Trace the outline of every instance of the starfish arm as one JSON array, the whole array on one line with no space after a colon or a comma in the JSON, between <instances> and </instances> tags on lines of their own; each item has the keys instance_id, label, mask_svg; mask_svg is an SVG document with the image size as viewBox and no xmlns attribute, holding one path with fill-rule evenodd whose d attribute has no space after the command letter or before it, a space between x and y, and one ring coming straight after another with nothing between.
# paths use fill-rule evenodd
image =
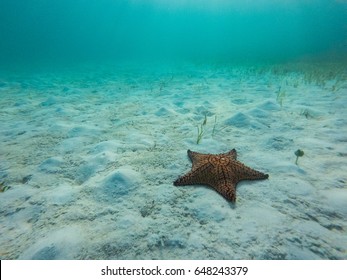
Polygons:
<instances>
[{"instance_id":1,"label":"starfish arm","mask_svg":"<svg viewBox=\"0 0 347 280\"><path fill-rule=\"evenodd\" d=\"M235 174L238 174L238 181L245 180L253 180L266 179L270 176L269 175L253 169L239 162L237 162L237 164L233 167Z\"/></svg>"},{"instance_id":2,"label":"starfish arm","mask_svg":"<svg viewBox=\"0 0 347 280\"><path fill-rule=\"evenodd\" d=\"M178 178L174 183L175 186L189 185L200 184L209 184L209 178L208 174L210 174L212 167L212 165L208 164L204 164L195 169L193 169L186 174Z\"/></svg>"},{"instance_id":3,"label":"starfish arm","mask_svg":"<svg viewBox=\"0 0 347 280\"><path fill-rule=\"evenodd\" d=\"M198 160L198 159L201 154L190 150L188 148L187 153L191 161L193 162L197 160Z\"/></svg>"},{"instance_id":4,"label":"starfish arm","mask_svg":"<svg viewBox=\"0 0 347 280\"><path fill-rule=\"evenodd\" d=\"M189 157L192 162L192 170L194 170L199 167L203 163L208 161L209 154L203 154L191 151L192 150L188 150L187 153Z\"/></svg>"},{"instance_id":5,"label":"starfish arm","mask_svg":"<svg viewBox=\"0 0 347 280\"><path fill-rule=\"evenodd\" d=\"M173 182L174 186L178 186L191 185L198 184L195 179L194 177L194 173L195 172L191 171L186 174L180 177L176 180Z\"/></svg>"},{"instance_id":6,"label":"starfish arm","mask_svg":"<svg viewBox=\"0 0 347 280\"><path fill-rule=\"evenodd\" d=\"M227 154L226 152L225 156L231 157L234 161L235 160L237 159L237 153L235 149L230 150Z\"/></svg>"},{"instance_id":7,"label":"starfish arm","mask_svg":"<svg viewBox=\"0 0 347 280\"><path fill-rule=\"evenodd\" d=\"M225 180L227 181L221 181L218 185L213 188L219 193L226 199L234 203L236 199L236 184L233 182L229 180Z\"/></svg>"}]
</instances>

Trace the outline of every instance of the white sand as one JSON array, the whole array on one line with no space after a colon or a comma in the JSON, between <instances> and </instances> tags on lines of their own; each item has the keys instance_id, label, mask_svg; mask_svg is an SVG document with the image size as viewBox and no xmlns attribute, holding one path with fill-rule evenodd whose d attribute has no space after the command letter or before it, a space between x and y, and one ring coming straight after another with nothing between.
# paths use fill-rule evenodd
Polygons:
<instances>
[{"instance_id":1,"label":"white sand","mask_svg":"<svg viewBox=\"0 0 347 280\"><path fill-rule=\"evenodd\" d=\"M94 70L6 75L0 76L0 182L11 188L0 194L0 259L347 259L347 91L346 72L337 71L335 66L310 68L298 65L270 67L213 67L193 66L170 69L136 69L111 67ZM173 187L172 182L190 169L191 164L186 154L187 149L207 153L226 152L234 147L238 152L238 159L253 168L269 174L269 180L238 183L236 205L231 204L212 189L202 186ZM197 144L197 126L202 124L206 113L207 119L201 143ZM301 148L305 153L296 166L294 152ZM279 86L284 94L278 96ZM285 71L291 67L296 71Z\"/></svg>"}]
</instances>

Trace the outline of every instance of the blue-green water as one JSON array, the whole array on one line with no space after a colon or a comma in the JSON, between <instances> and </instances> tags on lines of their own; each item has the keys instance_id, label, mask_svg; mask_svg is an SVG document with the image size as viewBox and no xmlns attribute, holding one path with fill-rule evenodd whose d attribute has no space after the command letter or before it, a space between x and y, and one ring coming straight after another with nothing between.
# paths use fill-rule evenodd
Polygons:
<instances>
[{"instance_id":1,"label":"blue-green water","mask_svg":"<svg viewBox=\"0 0 347 280\"><path fill-rule=\"evenodd\" d=\"M347 2L340 0L261 0L255 1L131 0L0 0L0 259L342 259L347 260L347 93ZM249 167L269 175L268 179L251 182L246 180L237 184L235 204L205 185L174 186L173 182L192 168L186 150L207 154L225 153L236 148L237 159ZM238 177L229 171L221 179ZM214 176L209 167L202 177ZM298 150L305 151L301 158L295 158Z\"/></svg>"},{"instance_id":2,"label":"blue-green water","mask_svg":"<svg viewBox=\"0 0 347 280\"><path fill-rule=\"evenodd\" d=\"M188 0L171 1L167 0L62 0L58 1L48 0L1 0L0 5L0 60L2 64L25 63L68 63L92 61L101 62L117 62L125 60L192 60L205 61L216 60L224 62L233 61L243 62L266 61L276 62L311 57L328 59L345 56L347 48L347 2L342 0L286 0L234 1L220 0L214 1L202 0L198 1Z\"/></svg>"}]
</instances>

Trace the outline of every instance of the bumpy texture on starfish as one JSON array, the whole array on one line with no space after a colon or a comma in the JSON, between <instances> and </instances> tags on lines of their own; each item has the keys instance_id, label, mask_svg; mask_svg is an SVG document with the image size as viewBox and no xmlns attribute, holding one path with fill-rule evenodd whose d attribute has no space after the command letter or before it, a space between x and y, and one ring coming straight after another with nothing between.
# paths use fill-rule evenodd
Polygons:
<instances>
[{"instance_id":1,"label":"bumpy texture on starfish","mask_svg":"<svg viewBox=\"0 0 347 280\"><path fill-rule=\"evenodd\" d=\"M270 176L246 166L237 160L237 151L234 149L226 153L213 155L214 154L202 154L188 150L188 155L192 162L192 168L190 172L179 178L174 183L175 186L190 185L201 184L210 186L213 188L229 201L235 202L236 196L236 186L239 181L244 180L251 180L266 179Z\"/></svg>"}]
</instances>

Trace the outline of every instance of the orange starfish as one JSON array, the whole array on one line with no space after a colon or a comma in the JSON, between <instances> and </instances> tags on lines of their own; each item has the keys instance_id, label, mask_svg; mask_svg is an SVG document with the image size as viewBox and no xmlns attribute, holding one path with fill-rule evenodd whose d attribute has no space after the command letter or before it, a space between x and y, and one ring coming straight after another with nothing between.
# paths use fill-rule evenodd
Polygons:
<instances>
[{"instance_id":1,"label":"orange starfish","mask_svg":"<svg viewBox=\"0 0 347 280\"><path fill-rule=\"evenodd\" d=\"M237 160L237 151L234 149L226 153L220 154L202 154L188 150L187 153L192 162L192 168L190 172L179 178L174 183L175 186L190 185L201 184L210 186L213 188L229 201L235 202L236 196L236 186L239 181L244 180L251 180L266 179L270 176L246 166Z\"/></svg>"}]
</instances>

